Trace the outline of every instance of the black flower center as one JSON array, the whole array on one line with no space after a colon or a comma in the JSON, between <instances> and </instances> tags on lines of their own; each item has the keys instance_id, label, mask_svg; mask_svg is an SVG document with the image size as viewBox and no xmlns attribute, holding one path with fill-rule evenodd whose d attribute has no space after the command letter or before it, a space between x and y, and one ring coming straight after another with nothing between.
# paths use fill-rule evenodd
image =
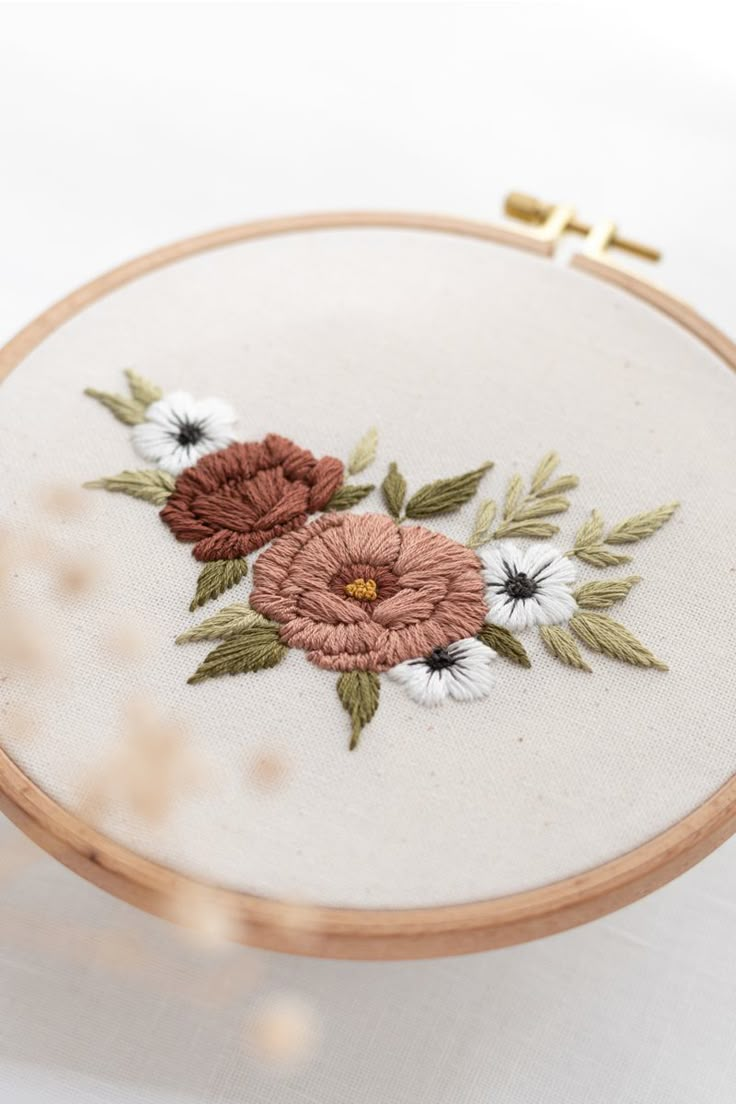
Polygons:
<instances>
[{"instance_id":1,"label":"black flower center","mask_svg":"<svg viewBox=\"0 0 736 1104\"><path fill-rule=\"evenodd\" d=\"M188 446L197 444L201 439L203 435L203 430L200 424L189 422L180 422L177 438L177 442L182 446Z\"/></svg>"},{"instance_id":2,"label":"black flower center","mask_svg":"<svg viewBox=\"0 0 736 1104\"><path fill-rule=\"evenodd\" d=\"M425 661L427 666L433 671L439 671L455 665L456 661L446 647L437 647L427 656Z\"/></svg>"},{"instance_id":3,"label":"black flower center","mask_svg":"<svg viewBox=\"0 0 736 1104\"><path fill-rule=\"evenodd\" d=\"M511 598L525 600L531 598L536 592L538 588L535 580L522 571L514 574L509 575L504 586L504 590Z\"/></svg>"}]
</instances>

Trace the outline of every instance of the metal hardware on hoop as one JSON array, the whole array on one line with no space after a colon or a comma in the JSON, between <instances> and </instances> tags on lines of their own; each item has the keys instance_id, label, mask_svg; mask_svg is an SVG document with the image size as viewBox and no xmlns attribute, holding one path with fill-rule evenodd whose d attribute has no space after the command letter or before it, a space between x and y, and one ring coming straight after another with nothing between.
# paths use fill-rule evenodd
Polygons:
<instances>
[{"instance_id":1,"label":"metal hardware on hoop","mask_svg":"<svg viewBox=\"0 0 736 1104\"><path fill-rule=\"evenodd\" d=\"M604 259L607 248L612 247L620 249L638 257L655 262L661 259L661 252L655 248L620 235L615 224L609 220L589 224L579 219L573 207L565 204L548 204L524 193L512 192L506 198L504 208L506 215L530 224L535 228L528 233L539 240L552 243L558 241L566 231L585 235L584 255L600 260Z\"/></svg>"}]
</instances>

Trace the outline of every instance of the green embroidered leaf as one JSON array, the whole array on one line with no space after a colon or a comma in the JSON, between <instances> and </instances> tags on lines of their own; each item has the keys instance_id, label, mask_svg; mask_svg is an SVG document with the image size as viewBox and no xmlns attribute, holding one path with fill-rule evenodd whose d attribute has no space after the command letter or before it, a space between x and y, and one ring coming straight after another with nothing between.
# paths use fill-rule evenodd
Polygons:
<instances>
[{"instance_id":1,"label":"green embroidered leaf","mask_svg":"<svg viewBox=\"0 0 736 1104\"><path fill-rule=\"evenodd\" d=\"M375 459L378 441L378 430L372 426L357 444L351 453L348 461L347 470L350 475L355 475L367 468Z\"/></svg>"},{"instance_id":2,"label":"green embroidered leaf","mask_svg":"<svg viewBox=\"0 0 736 1104\"><path fill-rule=\"evenodd\" d=\"M670 519L680 503L674 502L655 508L654 510L630 517L617 525L606 534L605 541L609 544L614 544L634 543L651 535L664 525L666 521Z\"/></svg>"},{"instance_id":3,"label":"green embroidered leaf","mask_svg":"<svg viewBox=\"0 0 736 1104\"><path fill-rule=\"evenodd\" d=\"M585 663L575 642L569 632L559 626L549 625L541 625L540 630L540 635L545 645L552 655L567 665L590 673L591 668Z\"/></svg>"},{"instance_id":4,"label":"green embroidered leaf","mask_svg":"<svg viewBox=\"0 0 736 1104\"><path fill-rule=\"evenodd\" d=\"M406 516L413 519L423 518L457 509L473 497L484 474L493 466L491 462L487 462L476 469L451 478L437 480L420 488L411 498L406 506Z\"/></svg>"},{"instance_id":5,"label":"green embroidered leaf","mask_svg":"<svg viewBox=\"0 0 736 1104\"><path fill-rule=\"evenodd\" d=\"M396 521L400 518L402 513L407 487L406 481L399 471L396 463L390 462L388 472L381 486L382 493L384 502L389 513Z\"/></svg>"},{"instance_id":6,"label":"green embroidered leaf","mask_svg":"<svg viewBox=\"0 0 736 1104\"><path fill-rule=\"evenodd\" d=\"M531 667L531 662L524 647L518 639L505 628L490 624L485 624L478 634L478 639L501 656L525 668Z\"/></svg>"},{"instance_id":7,"label":"green embroidered leaf","mask_svg":"<svg viewBox=\"0 0 736 1104\"><path fill-rule=\"evenodd\" d=\"M205 680L226 674L230 675L253 672L272 667L282 661L288 649L280 640L278 626L268 625L254 625L240 635L227 639L207 655L203 662L188 680L188 684L196 684Z\"/></svg>"},{"instance_id":8,"label":"green embroidered leaf","mask_svg":"<svg viewBox=\"0 0 736 1104\"><path fill-rule=\"evenodd\" d=\"M124 373L127 379L130 392L134 401L146 407L161 398L163 394L162 390L158 387L131 369L126 369Z\"/></svg>"},{"instance_id":9,"label":"green embroidered leaf","mask_svg":"<svg viewBox=\"0 0 736 1104\"><path fill-rule=\"evenodd\" d=\"M239 603L222 609L196 626L189 629L176 638L176 643L181 644L187 642L203 640L224 640L241 634L254 625L271 625L268 621L255 611L247 603Z\"/></svg>"},{"instance_id":10,"label":"green embroidered leaf","mask_svg":"<svg viewBox=\"0 0 736 1104\"><path fill-rule=\"evenodd\" d=\"M191 611L222 594L226 590L235 585L247 574L248 564L245 558L211 561L205 564L200 573L197 582L195 595L190 605Z\"/></svg>"},{"instance_id":11,"label":"green embroidered leaf","mask_svg":"<svg viewBox=\"0 0 736 1104\"><path fill-rule=\"evenodd\" d=\"M158 506L163 506L173 491L175 484L175 478L166 471L148 470L124 471L112 477L105 477L84 483L84 487L93 489L100 488L115 493L124 493L136 498L144 500Z\"/></svg>"},{"instance_id":12,"label":"green embroidered leaf","mask_svg":"<svg viewBox=\"0 0 736 1104\"><path fill-rule=\"evenodd\" d=\"M548 481L554 470L559 464L559 457L556 452L551 451L542 459L532 475L531 486L531 491L532 495L539 495L542 489Z\"/></svg>"},{"instance_id":13,"label":"green embroidered leaf","mask_svg":"<svg viewBox=\"0 0 736 1104\"><path fill-rule=\"evenodd\" d=\"M611 552L602 545L590 545L584 548L576 548L573 555L592 566L600 568L622 565L631 561L631 557L624 554Z\"/></svg>"},{"instance_id":14,"label":"green embroidered leaf","mask_svg":"<svg viewBox=\"0 0 736 1104\"><path fill-rule=\"evenodd\" d=\"M508 486L504 502L503 516L504 520L509 520L513 515L522 497L523 491L523 480L517 472L511 479Z\"/></svg>"},{"instance_id":15,"label":"green embroidered leaf","mask_svg":"<svg viewBox=\"0 0 736 1104\"><path fill-rule=\"evenodd\" d=\"M341 702L351 719L351 737L349 747L353 751L358 743L363 727L369 723L378 708L380 691L380 683L378 675L373 672L356 670L341 674L337 683L337 692Z\"/></svg>"},{"instance_id":16,"label":"green embroidered leaf","mask_svg":"<svg viewBox=\"0 0 736 1104\"><path fill-rule=\"evenodd\" d=\"M586 609L604 609L624 599L635 584L641 580L641 576L631 576L607 581L595 581L584 584L573 592L573 596L580 607Z\"/></svg>"},{"instance_id":17,"label":"green embroidered leaf","mask_svg":"<svg viewBox=\"0 0 736 1104\"><path fill-rule=\"evenodd\" d=\"M128 399L119 395L100 391L93 388L86 388L84 393L95 399L108 409L118 420L128 425L137 425L145 420L145 406L134 399Z\"/></svg>"},{"instance_id":18,"label":"green embroidered leaf","mask_svg":"<svg viewBox=\"0 0 736 1104\"><path fill-rule=\"evenodd\" d=\"M492 532L491 527L495 518L496 510L496 503L492 500L483 500L477 509L473 530L467 543L468 547L473 549L481 546L492 539Z\"/></svg>"},{"instance_id":19,"label":"green embroidered leaf","mask_svg":"<svg viewBox=\"0 0 736 1104\"><path fill-rule=\"evenodd\" d=\"M579 529L576 535L575 542L575 550L581 549L600 544L603 536L604 528L604 523L603 518L599 511L593 510L590 517Z\"/></svg>"},{"instance_id":20,"label":"green embroidered leaf","mask_svg":"<svg viewBox=\"0 0 736 1104\"><path fill-rule=\"evenodd\" d=\"M549 516L567 511L569 507L569 502L564 496L551 496L528 501L515 514L515 521L524 521Z\"/></svg>"},{"instance_id":21,"label":"green embroidered leaf","mask_svg":"<svg viewBox=\"0 0 736 1104\"><path fill-rule=\"evenodd\" d=\"M516 521L504 522L494 534L494 538L521 537L544 539L548 538L559 532L559 527L547 522L530 520L528 521Z\"/></svg>"},{"instance_id":22,"label":"green embroidered leaf","mask_svg":"<svg viewBox=\"0 0 736 1104\"><path fill-rule=\"evenodd\" d=\"M566 474L559 477L552 483L537 492L537 498L546 498L554 495L563 494L568 491L575 489L579 484L579 478L573 474Z\"/></svg>"},{"instance_id":23,"label":"green embroidered leaf","mask_svg":"<svg viewBox=\"0 0 736 1104\"><path fill-rule=\"evenodd\" d=\"M570 619L570 628L580 640L593 650L636 666L659 669L664 671L668 669L666 665L655 657L647 648L622 625L603 614L588 612L578 612Z\"/></svg>"},{"instance_id":24,"label":"green embroidered leaf","mask_svg":"<svg viewBox=\"0 0 736 1104\"><path fill-rule=\"evenodd\" d=\"M345 484L336 490L329 501L324 508L326 512L333 511L340 511L350 509L354 506L375 489L375 485L357 485Z\"/></svg>"},{"instance_id":25,"label":"green embroidered leaf","mask_svg":"<svg viewBox=\"0 0 736 1104\"><path fill-rule=\"evenodd\" d=\"M494 538L521 537L540 539L549 538L559 531L557 526L538 520L565 512L569 507L569 502L562 492L578 486L578 478L574 475L562 475L553 483L548 483L560 460L556 452L550 452L544 456L533 473L528 494L524 495L524 483L519 473L513 476L508 487L504 504L503 521L494 534Z\"/></svg>"}]
</instances>

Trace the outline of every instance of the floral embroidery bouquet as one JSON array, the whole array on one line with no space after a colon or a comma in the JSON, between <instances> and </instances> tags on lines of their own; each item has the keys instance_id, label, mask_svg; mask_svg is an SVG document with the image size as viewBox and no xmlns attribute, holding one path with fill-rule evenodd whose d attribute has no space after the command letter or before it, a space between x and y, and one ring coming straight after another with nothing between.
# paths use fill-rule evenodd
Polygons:
<instances>
[{"instance_id":1,"label":"floral embroidery bouquet","mask_svg":"<svg viewBox=\"0 0 736 1104\"><path fill-rule=\"evenodd\" d=\"M640 577L633 575L588 582L575 589L577 559L602 570L631 560L617 549L650 536L671 517L678 504L667 504L607 528L597 510L579 528L572 548L564 553L548 542L559 530L549 519L569 509L567 494L579 484L575 474L558 475L558 455L549 452L536 467L527 488L519 475L512 476L500 510L490 498L480 502L471 534L465 546L417 523L458 509L475 496L492 463L426 485L407 498L407 481L393 462L380 488L385 513L356 514L349 511L376 488L348 481L374 463L378 433L371 429L356 446L346 465L332 457L315 458L309 451L274 433L257 443L234 440L234 410L216 398L198 401L182 391L167 395L135 373L127 371L129 396L86 390L132 430L132 447L155 468L125 472L86 484L134 496L162 507L160 515L178 540L194 544L193 556L203 564L190 608L194 610L240 582L248 571L247 555L265 548L255 561L250 602L229 605L181 635L176 642L219 641L188 681L195 684L220 675L253 672L280 664L290 649L302 649L311 663L337 673L336 692L351 721L351 750L378 707L382 673L395 680L422 706L436 706L450 698L465 702L485 697L492 688L497 657L530 668L531 660L518 634L536 627L547 650L563 664L589 672L578 645L640 667L667 668L619 622L601 611L624 599Z\"/></svg>"}]
</instances>

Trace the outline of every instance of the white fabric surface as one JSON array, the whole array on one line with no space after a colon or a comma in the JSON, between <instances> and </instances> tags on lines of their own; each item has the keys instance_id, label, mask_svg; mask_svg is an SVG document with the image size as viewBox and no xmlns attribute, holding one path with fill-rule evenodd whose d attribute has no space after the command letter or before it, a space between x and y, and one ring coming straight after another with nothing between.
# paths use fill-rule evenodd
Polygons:
<instances>
[{"instance_id":1,"label":"white fabric surface","mask_svg":"<svg viewBox=\"0 0 736 1104\"><path fill-rule=\"evenodd\" d=\"M736 1063L733 1027L734 982L732 945L736 891L736 845L731 842L682 879L626 910L583 928L529 945L453 960L400 964L324 962L235 949L229 954L204 955L188 947L169 926L110 899L46 858L4 887L0 912L0 1057L3 1089L9 1104L180 1104L190 1100L210 1104L376 1104L506 1104L731 1104ZM250 1009L272 990L296 991L313 1004L322 1024L323 1039L308 1067L289 1073L265 1067L243 1043L243 1026ZM253 955L262 969L260 980L247 983ZM141 957L116 952L133 944Z\"/></svg>"},{"instance_id":2,"label":"white fabric surface","mask_svg":"<svg viewBox=\"0 0 736 1104\"><path fill-rule=\"evenodd\" d=\"M386 205L493 217L506 187L526 187L549 199L572 197L586 214L620 217L623 228L666 249L658 278L733 332L733 196L735 191L733 31L709 4L686 10L620 5L595 18L590 5L358 6L301 7L83 6L3 10L2 132L7 171L3 176L0 326L6 338L56 298L120 260L196 230L280 211ZM388 966L335 964L266 956L274 985L307 992L327 1023L326 1042L309 1068L288 1078L263 1073L239 1048L240 1012L203 1006L195 991L210 968L172 941L173 931L104 896L45 859L0 891L1 907L21 910L21 923L0 929L0 1099L19 1104L217 1104L255 1100L268 1104L490 1104L732 1104L735 1077L733 929L736 910L736 844L730 843L680 880L615 916L544 942L463 960ZM126 981L43 942L50 928L62 939L97 926L100 932L136 932L162 959L146 988L135 975Z\"/></svg>"},{"instance_id":3,"label":"white fabric surface","mask_svg":"<svg viewBox=\"0 0 736 1104\"><path fill-rule=\"evenodd\" d=\"M98 301L53 334L6 380L0 400L2 498L12 529L55 540L70 560L93 549L100 560L101 582L80 600L54 601L37 569L17 572L16 593L60 650L60 677L32 689L27 680L9 680L5 698L21 707L31 693L42 731L5 744L31 777L66 806L77 805L94 770L119 745L122 712L133 691L146 691L164 713L182 715L208 780L154 830L114 803L103 825L115 839L157 860L214 882L281 898L360 907L416 907L476 900L540 886L608 860L651 838L697 806L734 773L734 684L724 676L736 647L736 515L730 508L736 440L736 387L732 372L700 343L664 316L612 287L518 251L436 233L328 229L239 244L162 268ZM98 491L78 521L45 519L36 506L38 488L62 479L72 485L138 465L127 429L82 393L85 385L116 388L127 364L171 391L181 387L233 403L245 440L277 431L321 454L345 456L370 424L379 427L379 459L366 475L381 480L390 459L398 460L412 487L495 460L483 490L501 501L512 471L528 474L551 447L581 479L556 540L564 551L594 506L610 524L675 498L683 502L677 517L652 538L627 548L634 562L617 571L580 570L581 580L639 572L644 582L613 613L671 664L667 675L594 656L589 678L548 656L534 631L525 632L533 669L498 662L496 691L486 700L426 710L384 678L379 709L354 754L347 753L348 723L335 691L336 678L294 651L274 670L188 687L186 680L213 645L172 643L184 628L249 593L251 578L191 616L187 611L199 567L148 504ZM132 667L114 661L99 640L110 625L138 617L157 632L152 653ZM289 766L289 783L267 800L244 787L245 761L262 750L282 752ZM462 542L470 533L476 502L427 524ZM360 503L359 512L383 510L377 493Z\"/></svg>"}]
</instances>

